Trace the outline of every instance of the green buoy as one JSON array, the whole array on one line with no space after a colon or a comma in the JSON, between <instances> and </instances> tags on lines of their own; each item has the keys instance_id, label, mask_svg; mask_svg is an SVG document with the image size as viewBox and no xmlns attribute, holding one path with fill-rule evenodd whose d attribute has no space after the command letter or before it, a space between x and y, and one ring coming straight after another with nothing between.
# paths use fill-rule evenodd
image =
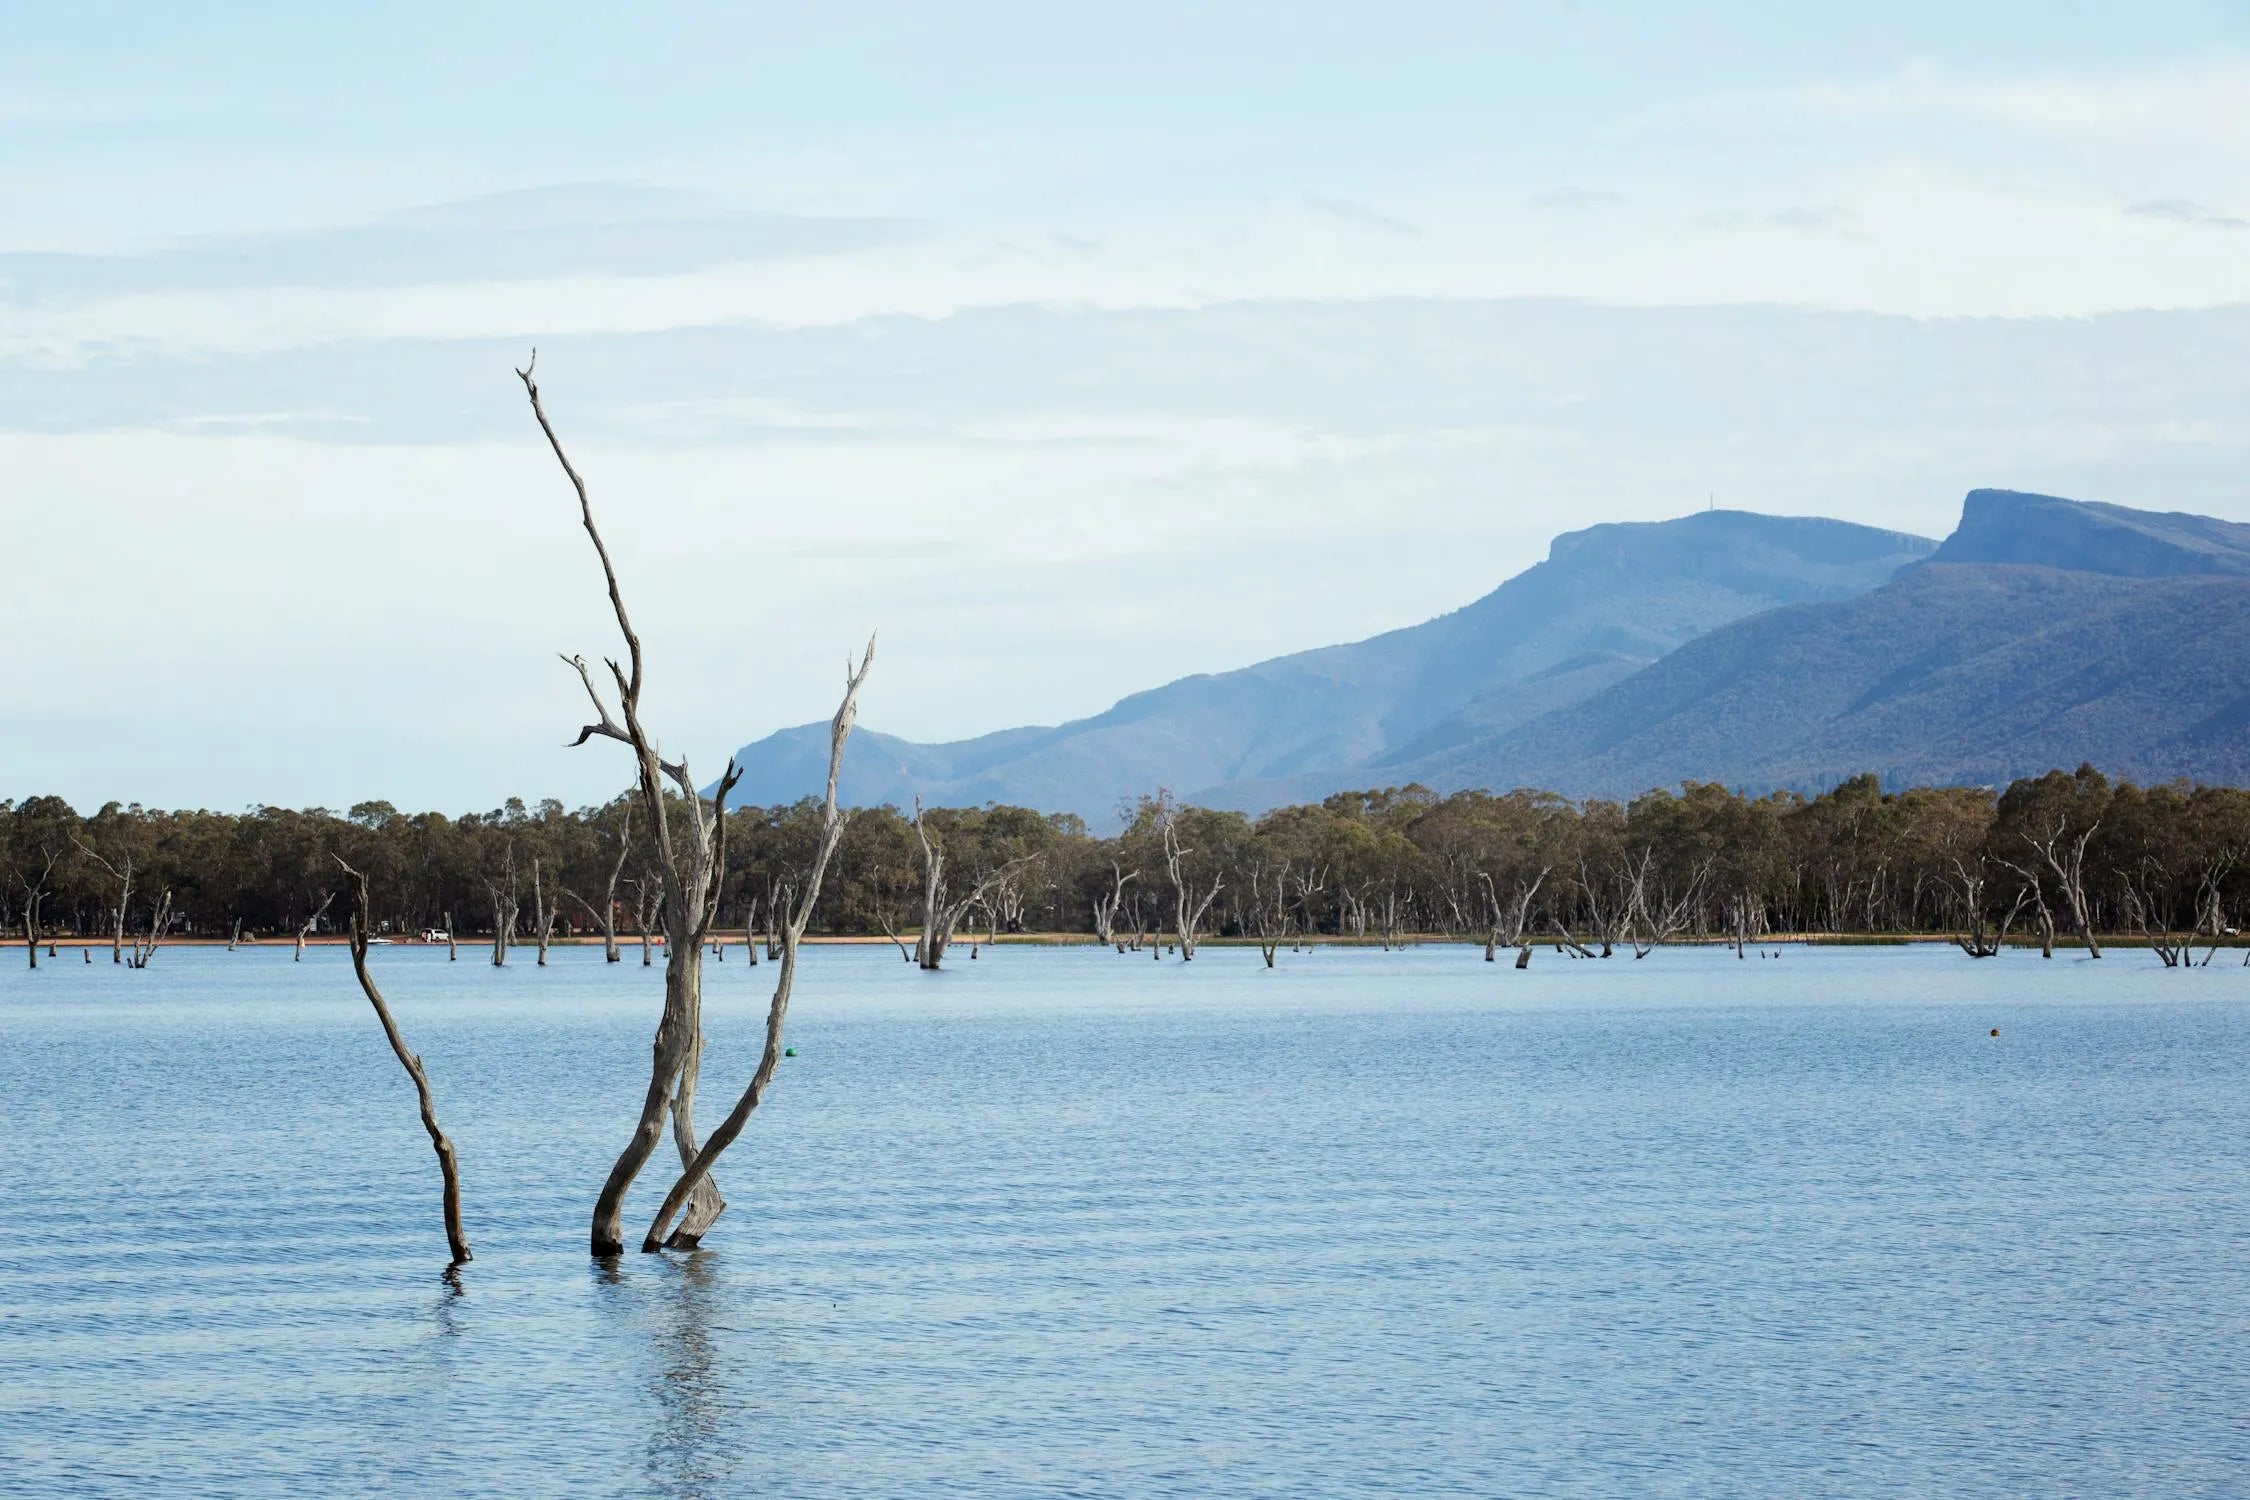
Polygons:
<instances>
[{"instance_id":1,"label":"green buoy","mask_svg":"<svg viewBox=\"0 0 2250 1500\"><path fill-rule=\"evenodd\" d=\"M797 1055L796 1048L789 1047L784 1050L784 1057L794 1057Z\"/></svg>"}]
</instances>

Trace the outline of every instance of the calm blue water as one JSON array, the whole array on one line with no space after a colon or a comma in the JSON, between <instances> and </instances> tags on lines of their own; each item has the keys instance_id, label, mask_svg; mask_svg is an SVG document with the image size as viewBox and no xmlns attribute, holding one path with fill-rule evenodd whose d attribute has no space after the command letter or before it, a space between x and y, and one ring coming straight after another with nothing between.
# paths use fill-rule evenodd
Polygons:
<instances>
[{"instance_id":1,"label":"calm blue water","mask_svg":"<svg viewBox=\"0 0 2250 1500\"><path fill-rule=\"evenodd\" d=\"M0 1491L11 1493L857 1495L2242 1493L2250 1480L2250 970L2166 973L2147 955L1973 963L1949 949L1792 950L1776 961L1681 950L1593 964L1542 953L1528 974L1439 948L1282 957L1211 948L1189 966L1089 950L1004 950L927 977L883 949L819 950L807 960L780 1087L720 1173L731 1207L702 1253L596 1267L581 1253L589 1201L638 1104L659 976L571 949L545 972L391 948L376 961L461 1150L475 1263L447 1285L433 1162L406 1084L338 952L165 950L145 974L69 962L0 976ZM714 1119L748 1077L770 966L746 967L712 966L705 1111Z\"/></svg>"}]
</instances>

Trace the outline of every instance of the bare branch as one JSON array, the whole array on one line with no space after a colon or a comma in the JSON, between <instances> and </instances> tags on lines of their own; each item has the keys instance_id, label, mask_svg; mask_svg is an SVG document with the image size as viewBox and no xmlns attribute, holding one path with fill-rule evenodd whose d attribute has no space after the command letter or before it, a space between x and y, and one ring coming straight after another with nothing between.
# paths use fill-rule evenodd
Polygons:
<instances>
[{"instance_id":1,"label":"bare branch","mask_svg":"<svg viewBox=\"0 0 2250 1500\"><path fill-rule=\"evenodd\" d=\"M443 1188L442 1208L449 1246L455 1266L473 1259L462 1224L458 1167L453 1144L436 1119L432 1090L420 1058L408 1048L368 966L370 901L366 877L338 856L333 856L355 887L350 946L355 973L381 1024L392 1050L416 1087L421 1118L440 1165Z\"/></svg>"}]
</instances>

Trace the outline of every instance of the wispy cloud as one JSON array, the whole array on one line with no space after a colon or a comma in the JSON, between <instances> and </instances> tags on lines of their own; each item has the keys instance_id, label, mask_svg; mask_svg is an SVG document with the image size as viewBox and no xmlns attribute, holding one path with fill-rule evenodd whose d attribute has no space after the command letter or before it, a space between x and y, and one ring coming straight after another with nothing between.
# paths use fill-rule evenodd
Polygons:
<instances>
[{"instance_id":1,"label":"wispy cloud","mask_svg":"<svg viewBox=\"0 0 2250 1500\"><path fill-rule=\"evenodd\" d=\"M1566 185L1536 195L1530 201L1532 207L1544 210L1578 210L1620 205L1626 200L1618 193Z\"/></svg>"},{"instance_id":2,"label":"wispy cloud","mask_svg":"<svg viewBox=\"0 0 2250 1500\"><path fill-rule=\"evenodd\" d=\"M1806 204L1753 213L1726 213L1709 215L1702 221L1711 227L1727 231L1780 230L1809 235L1821 235L1852 239L1862 238L1858 217L1848 208L1832 204Z\"/></svg>"},{"instance_id":3,"label":"wispy cloud","mask_svg":"<svg viewBox=\"0 0 2250 1500\"><path fill-rule=\"evenodd\" d=\"M746 261L839 253L900 242L918 235L920 226L899 219L820 217L735 210L703 197L643 183L553 183L436 204L356 224L199 238L143 252L106 254L47 252L0 254L0 301L65 301L153 292L208 292L280 287L374 288L497 282L584 275L667 276Z\"/></svg>"},{"instance_id":4,"label":"wispy cloud","mask_svg":"<svg viewBox=\"0 0 2250 1500\"><path fill-rule=\"evenodd\" d=\"M1307 206L1322 214L1345 223L1378 230L1404 238L1421 238L1424 232L1420 227L1386 215L1350 200L1308 193L1305 198Z\"/></svg>"},{"instance_id":5,"label":"wispy cloud","mask_svg":"<svg viewBox=\"0 0 2250 1500\"><path fill-rule=\"evenodd\" d=\"M2194 200L2182 198L2160 198L2130 204L2122 210L2128 216L2162 220L2196 227L2230 230L2250 229L2250 219L2217 211Z\"/></svg>"}]
</instances>

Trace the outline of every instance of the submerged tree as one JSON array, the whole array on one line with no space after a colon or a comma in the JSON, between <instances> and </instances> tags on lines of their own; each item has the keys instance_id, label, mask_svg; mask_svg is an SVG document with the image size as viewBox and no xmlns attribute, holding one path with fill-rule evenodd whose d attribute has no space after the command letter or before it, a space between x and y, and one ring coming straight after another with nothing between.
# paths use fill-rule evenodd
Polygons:
<instances>
[{"instance_id":1,"label":"submerged tree","mask_svg":"<svg viewBox=\"0 0 2250 1500\"><path fill-rule=\"evenodd\" d=\"M592 510L587 483L569 458L544 409L535 376L536 352L519 374L536 420L577 498L581 522L601 566L611 608L626 650L626 664L606 659L618 707L613 715L582 656L565 657L580 677L596 715L572 743L580 745L597 736L621 742L632 750L652 860L661 894L667 953L663 1007L652 1046L651 1070L638 1121L597 1196L590 1231L590 1250L599 1257L622 1252L625 1195L660 1141L668 1116L682 1165L695 1169L691 1181L683 1177L685 1210L673 1240L695 1245L726 1206L700 1150L693 1113L703 1045L701 976L706 941L713 930L725 864L726 800L742 773L731 759L708 802L697 788L684 757L666 760L640 717L645 675L644 649L629 617L614 565ZM845 705L849 710L860 679L854 676ZM837 723L848 733L849 716L841 709ZM809 891L796 909L810 915Z\"/></svg>"},{"instance_id":2,"label":"submerged tree","mask_svg":"<svg viewBox=\"0 0 2250 1500\"><path fill-rule=\"evenodd\" d=\"M692 1248L700 1241L701 1229L691 1233L686 1224L667 1235L673 1216L707 1180L711 1166L738 1136L765 1096L783 1054L783 1027L791 995L801 943L846 821L837 804L837 788L844 749L856 717L857 696L871 668L876 643L871 638L857 669L847 669L846 691L831 724L831 750L820 834L812 859L797 883L779 923L781 945L776 986L770 1003L760 1064L740 1099L686 1166L662 1204L642 1243L644 1253L664 1247Z\"/></svg>"},{"instance_id":3,"label":"submerged tree","mask_svg":"<svg viewBox=\"0 0 2250 1500\"><path fill-rule=\"evenodd\" d=\"M416 1088L421 1119L439 1161L442 1181L442 1206L445 1229L454 1266L473 1259L462 1223L458 1168L454 1146L436 1118L432 1089L420 1058L408 1048L369 968L370 901L366 876L338 857L337 862L353 885L354 899L350 921L350 949L356 977L376 1014L393 1051Z\"/></svg>"}]
</instances>

